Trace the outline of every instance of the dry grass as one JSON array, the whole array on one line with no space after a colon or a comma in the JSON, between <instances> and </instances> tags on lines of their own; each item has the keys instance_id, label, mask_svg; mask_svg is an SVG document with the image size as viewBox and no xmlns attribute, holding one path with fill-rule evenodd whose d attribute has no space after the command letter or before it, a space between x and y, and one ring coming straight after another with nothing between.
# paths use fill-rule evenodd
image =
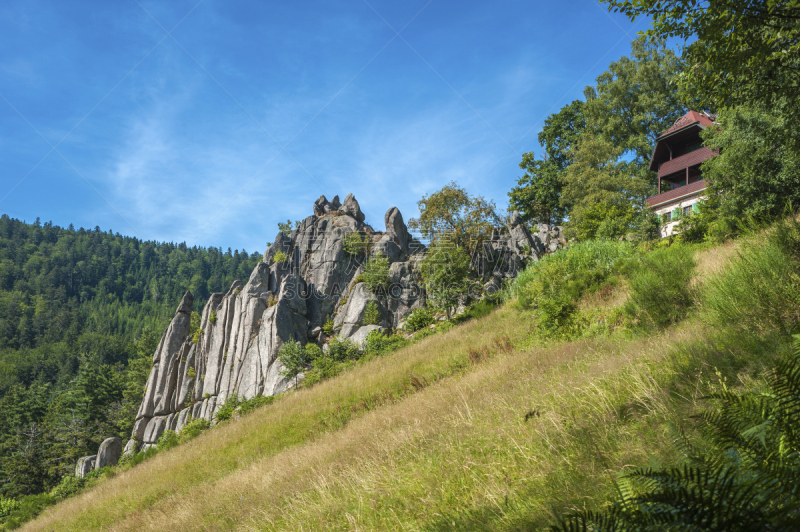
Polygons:
<instances>
[{"instance_id":1,"label":"dry grass","mask_svg":"<svg viewBox=\"0 0 800 532\"><path fill-rule=\"evenodd\" d=\"M331 530L516 530L541 528L550 522L552 513L578 507L596 507L609 497L615 472L646 463L651 457L668 462L674 459L665 422L681 420L702 393L698 384L710 367L736 364L735 346L710 340L702 325L687 323L657 336L636 339L610 338L528 347L531 323L524 315L505 307L488 316L367 363L336 378L296 392L237 421L221 426L154 458L46 511L39 519L26 525L25 530ZM734 251L698 254L701 271L711 272ZM619 303L621 295L612 293L593 303Z\"/></svg>"}]
</instances>

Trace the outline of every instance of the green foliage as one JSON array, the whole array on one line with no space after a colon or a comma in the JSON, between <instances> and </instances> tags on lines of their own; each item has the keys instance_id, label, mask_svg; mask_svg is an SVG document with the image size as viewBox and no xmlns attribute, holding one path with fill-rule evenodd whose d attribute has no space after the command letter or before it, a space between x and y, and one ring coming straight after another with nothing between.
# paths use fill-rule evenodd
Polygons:
<instances>
[{"instance_id":1,"label":"green foliage","mask_svg":"<svg viewBox=\"0 0 800 532\"><path fill-rule=\"evenodd\" d=\"M305 345L306 357L311 362L324 355L322 349L316 344L310 342Z\"/></svg>"},{"instance_id":2,"label":"green foliage","mask_svg":"<svg viewBox=\"0 0 800 532\"><path fill-rule=\"evenodd\" d=\"M546 152L545 162L553 163L559 172L572 163L570 153L581 135L586 130L586 121L584 115L584 101L576 100L563 107L559 112L549 115L545 120L544 126L538 136L538 140ZM525 160L527 154L523 154L523 164Z\"/></svg>"},{"instance_id":3,"label":"green foliage","mask_svg":"<svg viewBox=\"0 0 800 532\"><path fill-rule=\"evenodd\" d=\"M391 280L389 269L389 261L382 253L376 253L367 260L364 271L361 275L362 280L370 291L376 293L383 289L387 288Z\"/></svg>"},{"instance_id":4,"label":"green foliage","mask_svg":"<svg viewBox=\"0 0 800 532\"><path fill-rule=\"evenodd\" d=\"M4 518L10 514L19 507L20 503L14 499L0 497L0 519Z\"/></svg>"},{"instance_id":5,"label":"green foliage","mask_svg":"<svg viewBox=\"0 0 800 532\"><path fill-rule=\"evenodd\" d=\"M278 264L282 264L286 262L288 259L288 255L284 252L281 250L277 250L274 255L273 258L273 262Z\"/></svg>"},{"instance_id":6,"label":"green foliage","mask_svg":"<svg viewBox=\"0 0 800 532\"><path fill-rule=\"evenodd\" d=\"M381 321L381 314L376 301L369 301L366 306L363 321L363 325L378 325Z\"/></svg>"},{"instance_id":7,"label":"green foliage","mask_svg":"<svg viewBox=\"0 0 800 532\"><path fill-rule=\"evenodd\" d=\"M78 494L85 484L85 479L76 477L73 473L69 475L65 475L58 484L50 492L50 494L57 502Z\"/></svg>"},{"instance_id":8,"label":"green foliage","mask_svg":"<svg viewBox=\"0 0 800 532\"><path fill-rule=\"evenodd\" d=\"M429 326L434 322L433 314L430 308L426 307L422 307L413 311L411 314L406 317L404 325L405 330L409 332L414 332Z\"/></svg>"},{"instance_id":9,"label":"green foliage","mask_svg":"<svg viewBox=\"0 0 800 532\"><path fill-rule=\"evenodd\" d=\"M275 400L275 396L256 396L256 397L243 401L240 405L240 412L242 415L246 415L255 410L264 406L271 404Z\"/></svg>"},{"instance_id":10,"label":"green foliage","mask_svg":"<svg viewBox=\"0 0 800 532\"><path fill-rule=\"evenodd\" d=\"M454 181L440 190L418 201L420 217L409 220L409 228L419 231L423 237L431 241L445 237L471 252L479 248L482 242L490 237L492 229L501 224L494 203L481 197L472 197L465 189L458 186Z\"/></svg>"},{"instance_id":11,"label":"green foliage","mask_svg":"<svg viewBox=\"0 0 800 532\"><path fill-rule=\"evenodd\" d=\"M172 430L165 430L160 437L157 442L156 447L159 452L168 450L178 445L180 442L178 434Z\"/></svg>"},{"instance_id":12,"label":"green foliage","mask_svg":"<svg viewBox=\"0 0 800 532\"><path fill-rule=\"evenodd\" d=\"M321 328L323 333L327 336L333 336L334 328L334 322L331 316L328 316L325 322Z\"/></svg>"},{"instance_id":13,"label":"green foliage","mask_svg":"<svg viewBox=\"0 0 800 532\"><path fill-rule=\"evenodd\" d=\"M346 360L357 360L361 355L358 345L348 339L344 339L339 337L334 337L328 344L328 348L327 357L336 362L342 362Z\"/></svg>"},{"instance_id":14,"label":"green foliage","mask_svg":"<svg viewBox=\"0 0 800 532\"><path fill-rule=\"evenodd\" d=\"M470 257L465 249L457 246L456 242L444 238L432 241L428 248L427 253L420 266L421 273L427 293L434 303L444 309L449 319L461 299L467 297L472 284L469 278L470 270Z\"/></svg>"},{"instance_id":15,"label":"green foliage","mask_svg":"<svg viewBox=\"0 0 800 532\"><path fill-rule=\"evenodd\" d=\"M710 280L708 292L704 299L704 305L719 324L761 334L773 331L793 332L798 322L800 303L800 222L791 217L778 223L768 232L765 239L752 237L743 243L737 260L730 263L722 273Z\"/></svg>"},{"instance_id":16,"label":"green foliage","mask_svg":"<svg viewBox=\"0 0 800 532\"><path fill-rule=\"evenodd\" d=\"M192 439L210 428L210 421L201 418L188 421L183 427L178 434L178 443L181 444Z\"/></svg>"},{"instance_id":17,"label":"green foliage","mask_svg":"<svg viewBox=\"0 0 800 532\"><path fill-rule=\"evenodd\" d=\"M655 140L691 107L697 103L694 94L686 103L677 93L674 86L683 66L680 59L666 43L666 39L653 39L641 36L631 43L631 53L610 64L608 70L598 77L596 87L588 87L585 92L586 100L583 111L589 128L597 132L602 139L634 157L634 166L640 170L649 165ZM653 172L648 181L653 181L655 177Z\"/></svg>"},{"instance_id":18,"label":"green foliage","mask_svg":"<svg viewBox=\"0 0 800 532\"><path fill-rule=\"evenodd\" d=\"M680 79L680 92L693 96L701 93L719 109L753 105L788 115L790 124L796 124L800 113L797 103L800 92L800 72L798 68L800 53L800 18L797 0L770 0L766 2L751 2L747 0L712 0L699 4L677 0L605 0L611 10L622 12L633 20L641 16L653 22L647 34L663 38L676 37L688 43L684 49L685 63L692 66L684 71Z\"/></svg>"},{"instance_id":19,"label":"green foliage","mask_svg":"<svg viewBox=\"0 0 800 532\"><path fill-rule=\"evenodd\" d=\"M11 511L5 519L4 526L5 530L12 530L18 528L24 523L32 520L48 507L53 505L56 501L49 493L42 493L41 494L29 495L19 499L17 507Z\"/></svg>"},{"instance_id":20,"label":"green foliage","mask_svg":"<svg viewBox=\"0 0 800 532\"><path fill-rule=\"evenodd\" d=\"M215 324L217 320L217 314L213 309L210 313L209 319L208 321L213 324Z\"/></svg>"},{"instance_id":21,"label":"green foliage","mask_svg":"<svg viewBox=\"0 0 800 532\"><path fill-rule=\"evenodd\" d=\"M225 403L217 413L215 417L218 422L229 420L233 417L234 412L238 410L241 415L245 415L260 407L270 404L275 400L274 396L265 397L263 396L257 396L248 400L241 400L236 396L232 396L227 398Z\"/></svg>"},{"instance_id":22,"label":"green foliage","mask_svg":"<svg viewBox=\"0 0 800 532\"><path fill-rule=\"evenodd\" d=\"M675 440L675 447L685 455L683 464L668 469L645 467L623 475L618 483L619 499L603 512L582 511L570 516L552 529L563 531L604 530L717 530L721 531L794 530L800 527L800 494L797 489L800 478L800 434L796 416L800 408L800 339L796 338L794 352L779 362L773 373L768 376L768 389L737 393L730 390L723 384L722 391L709 397L718 402L717 406L698 415L703 433L711 445L701 451L696 448L680 433Z\"/></svg>"},{"instance_id":23,"label":"green foliage","mask_svg":"<svg viewBox=\"0 0 800 532\"><path fill-rule=\"evenodd\" d=\"M682 319L694 303L695 294L690 285L696 264L691 250L684 246L671 246L642 255L636 268L628 279L631 290L630 301L627 306L628 312L657 327L665 327Z\"/></svg>"},{"instance_id":24,"label":"green foliage","mask_svg":"<svg viewBox=\"0 0 800 532\"><path fill-rule=\"evenodd\" d=\"M701 168L710 185L709 195L714 196L719 194L717 212L718 216L735 220L748 219L767 220L780 216L790 204L796 209L800 204L800 152L795 147L791 138L796 126L788 116L750 106L721 111L718 118L721 127L707 129L702 133L706 147L719 152L719 156L706 161Z\"/></svg>"},{"instance_id":25,"label":"green foliage","mask_svg":"<svg viewBox=\"0 0 800 532\"><path fill-rule=\"evenodd\" d=\"M365 234L362 238L361 233L355 232L345 234L343 245L344 250L348 255L356 257L357 256L361 256L366 254L369 248L370 242L369 236Z\"/></svg>"},{"instance_id":26,"label":"green foliage","mask_svg":"<svg viewBox=\"0 0 800 532\"><path fill-rule=\"evenodd\" d=\"M299 227L302 222L298 220L293 223L291 220L287 220L285 223L279 222L277 224L280 232L287 236L291 234L294 225L295 229Z\"/></svg>"},{"instance_id":27,"label":"green foliage","mask_svg":"<svg viewBox=\"0 0 800 532\"><path fill-rule=\"evenodd\" d=\"M630 243L623 241L586 241L569 246L530 264L515 280L508 291L508 297L516 298L518 306L523 309L537 309L540 329L547 335L561 336L571 334L574 327L573 318L577 309L577 304L584 294L595 290L612 279L636 254L636 250Z\"/></svg>"},{"instance_id":28,"label":"green foliage","mask_svg":"<svg viewBox=\"0 0 800 532\"><path fill-rule=\"evenodd\" d=\"M516 186L509 192L510 204L511 209L519 212L525 222L549 224L561 224L567 211L561 201L562 182L558 174L558 167L552 159L548 161L537 161L533 152L523 153L523 159L519 166L527 173L519 178Z\"/></svg>"},{"instance_id":29,"label":"green foliage","mask_svg":"<svg viewBox=\"0 0 800 532\"><path fill-rule=\"evenodd\" d=\"M601 137L584 134L571 153L574 162L563 172L563 181L562 202L570 207L569 221L565 229L566 237L586 241L598 237L598 233L607 238L623 236L632 229L637 213L635 205L641 205L652 189L649 181L631 173L627 163L617 161L624 151Z\"/></svg>"},{"instance_id":30,"label":"green foliage","mask_svg":"<svg viewBox=\"0 0 800 532\"><path fill-rule=\"evenodd\" d=\"M282 345L278 352L278 358L284 368L279 372L283 376L290 379L296 377L306 369L310 362L306 349L298 342L291 340Z\"/></svg>"},{"instance_id":31,"label":"green foliage","mask_svg":"<svg viewBox=\"0 0 800 532\"><path fill-rule=\"evenodd\" d=\"M371 331L367 336L365 341L364 350L365 355L384 355L397 350L409 343L404 337L397 335L388 335L381 331Z\"/></svg>"},{"instance_id":32,"label":"green foliage","mask_svg":"<svg viewBox=\"0 0 800 532\"><path fill-rule=\"evenodd\" d=\"M303 385L310 386L324 380L334 377L340 373L344 365L341 363L334 360L329 356L322 356L315 359L312 364L312 369L306 373L307 374Z\"/></svg>"}]
</instances>

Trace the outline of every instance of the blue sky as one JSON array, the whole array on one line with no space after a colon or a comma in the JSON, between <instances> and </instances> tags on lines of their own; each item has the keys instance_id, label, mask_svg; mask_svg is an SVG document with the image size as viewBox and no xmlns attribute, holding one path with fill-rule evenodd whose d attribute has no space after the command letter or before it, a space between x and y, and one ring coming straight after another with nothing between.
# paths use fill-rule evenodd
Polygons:
<instances>
[{"instance_id":1,"label":"blue sky","mask_svg":"<svg viewBox=\"0 0 800 532\"><path fill-rule=\"evenodd\" d=\"M162 2L5 0L0 11L0 212L31 222L37 218L64 226L108 229L144 239L258 251L275 238L278 221L308 217L316 197L355 194L371 226L383 231L383 215L393 205L408 219L418 214L416 201L452 180L506 208L508 192L522 173L518 167L523 151L540 151L536 138L546 116L576 98L611 62L626 54L637 32L646 28L646 21L631 23L592 0L554 2L386 1L264 2L199 0Z\"/></svg>"}]
</instances>

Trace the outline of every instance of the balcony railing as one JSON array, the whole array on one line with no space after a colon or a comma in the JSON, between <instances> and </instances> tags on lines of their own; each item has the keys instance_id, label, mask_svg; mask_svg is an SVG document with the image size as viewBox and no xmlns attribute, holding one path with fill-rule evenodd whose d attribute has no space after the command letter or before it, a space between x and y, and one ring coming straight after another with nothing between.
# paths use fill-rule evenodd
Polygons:
<instances>
[{"instance_id":1,"label":"balcony railing","mask_svg":"<svg viewBox=\"0 0 800 532\"><path fill-rule=\"evenodd\" d=\"M676 188L646 199L646 203L651 207L666 203L703 190L706 188L705 180L701 179L687 185Z\"/></svg>"},{"instance_id":2,"label":"balcony railing","mask_svg":"<svg viewBox=\"0 0 800 532\"><path fill-rule=\"evenodd\" d=\"M707 160L716 155L714 152L707 147L704 146L700 148L684 154L674 159L663 162L660 166L658 172L660 178L674 173Z\"/></svg>"}]
</instances>

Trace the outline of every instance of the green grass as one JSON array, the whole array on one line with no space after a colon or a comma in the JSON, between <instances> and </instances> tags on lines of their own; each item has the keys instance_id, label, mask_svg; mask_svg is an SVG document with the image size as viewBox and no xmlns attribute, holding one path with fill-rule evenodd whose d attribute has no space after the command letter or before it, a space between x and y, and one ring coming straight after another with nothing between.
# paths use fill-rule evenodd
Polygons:
<instances>
[{"instance_id":1,"label":"green grass","mask_svg":"<svg viewBox=\"0 0 800 532\"><path fill-rule=\"evenodd\" d=\"M26 527L31 530L231 530L530 530L552 525L554 515L574 510L602 508L613 496L615 474L638 465L673 465L678 458L670 442L671 426L679 426L695 439L693 414L705 405L703 397L721 387L746 388L759 384L766 369L789 344L786 332L797 322L788 311L796 294L796 259L791 268L782 267L800 229L742 245L740 257L710 249L644 253L623 242L599 242L568 248L530 267L509 290L521 303L473 310L477 318L460 325L449 324L438 333L384 355L350 363L340 375L277 398L269 406L205 432L186 443L165 451L51 508ZM571 293L573 323L581 322L581 339L541 341L542 302L555 294L543 289L546 274L551 288L557 286ZM640 264L690 266L696 261L695 272L712 272L709 277L685 276L675 280L676 296L665 301L641 299L648 286L661 285L661 275L634 282ZM785 294L775 320L752 309L737 315L735 299L750 297L734 287L748 274L755 285L774 283ZM655 314L684 297L686 288L692 304L660 323L667 328L643 328L624 321L617 327L595 326L597 316L622 316L628 304ZM769 301L768 289L747 300L755 309Z\"/></svg>"}]
</instances>

